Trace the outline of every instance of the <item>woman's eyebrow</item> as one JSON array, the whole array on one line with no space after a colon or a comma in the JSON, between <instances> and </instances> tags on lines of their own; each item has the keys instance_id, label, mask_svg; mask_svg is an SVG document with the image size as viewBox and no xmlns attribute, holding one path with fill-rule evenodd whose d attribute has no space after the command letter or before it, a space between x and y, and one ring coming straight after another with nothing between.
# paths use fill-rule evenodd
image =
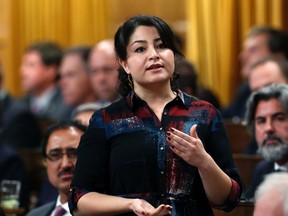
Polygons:
<instances>
[{"instance_id":1,"label":"woman's eyebrow","mask_svg":"<svg viewBox=\"0 0 288 216\"><path fill-rule=\"evenodd\" d=\"M134 41L130 44L132 45L136 43L147 43L147 41L145 40L138 40Z\"/></svg>"}]
</instances>

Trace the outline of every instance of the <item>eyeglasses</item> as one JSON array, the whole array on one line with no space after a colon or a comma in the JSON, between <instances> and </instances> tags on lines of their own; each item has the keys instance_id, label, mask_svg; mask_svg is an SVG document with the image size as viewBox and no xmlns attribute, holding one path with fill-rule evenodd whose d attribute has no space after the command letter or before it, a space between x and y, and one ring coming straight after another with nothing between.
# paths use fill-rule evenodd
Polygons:
<instances>
[{"instance_id":1,"label":"eyeglasses","mask_svg":"<svg viewBox=\"0 0 288 216\"><path fill-rule=\"evenodd\" d=\"M63 158L64 155L68 155L66 156L71 160L76 160L77 158L77 149L75 148L70 148L65 151L67 152L62 152L62 151L58 149L56 150L52 150L47 154L45 156L47 159L53 162L56 162Z\"/></svg>"}]
</instances>

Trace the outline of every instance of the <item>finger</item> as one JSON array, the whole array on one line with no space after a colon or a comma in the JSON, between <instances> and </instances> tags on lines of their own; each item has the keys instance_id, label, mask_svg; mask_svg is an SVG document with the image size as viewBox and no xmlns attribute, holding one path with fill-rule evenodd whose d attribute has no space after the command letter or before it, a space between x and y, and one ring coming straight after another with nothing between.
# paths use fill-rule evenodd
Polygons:
<instances>
[{"instance_id":1,"label":"finger","mask_svg":"<svg viewBox=\"0 0 288 216\"><path fill-rule=\"evenodd\" d=\"M170 149L177 155L182 158L184 154L185 153L172 146L170 146Z\"/></svg>"},{"instance_id":2,"label":"finger","mask_svg":"<svg viewBox=\"0 0 288 216\"><path fill-rule=\"evenodd\" d=\"M194 138L198 139L199 138L197 134L196 127L197 129L197 125L196 124L194 125L190 128L190 135Z\"/></svg>"},{"instance_id":3,"label":"finger","mask_svg":"<svg viewBox=\"0 0 288 216\"><path fill-rule=\"evenodd\" d=\"M170 133L182 139L183 140L187 141L188 142L192 142L190 141L195 139L191 137L190 134L187 134L181 131L171 127L167 132L168 133Z\"/></svg>"},{"instance_id":4,"label":"finger","mask_svg":"<svg viewBox=\"0 0 288 216\"><path fill-rule=\"evenodd\" d=\"M162 215L166 215L170 213L171 213L172 207L170 205L166 205L162 204L156 208L153 212L152 214L153 216L156 215L154 216L158 215L156 216L160 215L158 216Z\"/></svg>"},{"instance_id":5,"label":"finger","mask_svg":"<svg viewBox=\"0 0 288 216\"><path fill-rule=\"evenodd\" d=\"M133 208L136 215L141 216L148 215L148 212L152 212L155 208L149 203L147 201L138 199L135 199L133 203Z\"/></svg>"},{"instance_id":6,"label":"finger","mask_svg":"<svg viewBox=\"0 0 288 216\"><path fill-rule=\"evenodd\" d=\"M166 142L169 142L171 147L176 154L176 150L183 153L187 150L186 149L185 145L181 144L175 140L175 137L172 137L172 135L168 136L167 136L166 140L168 141Z\"/></svg>"}]
</instances>

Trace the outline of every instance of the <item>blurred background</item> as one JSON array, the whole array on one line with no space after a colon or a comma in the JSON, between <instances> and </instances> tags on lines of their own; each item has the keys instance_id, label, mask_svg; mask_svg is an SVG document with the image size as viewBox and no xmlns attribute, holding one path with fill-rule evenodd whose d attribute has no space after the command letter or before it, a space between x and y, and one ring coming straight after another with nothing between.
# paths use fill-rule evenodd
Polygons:
<instances>
[{"instance_id":1,"label":"blurred background","mask_svg":"<svg viewBox=\"0 0 288 216\"><path fill-rule=\"evenodd\" d=\"M199 82L214 91L223 105L228 105L241 81L239 69L239 62L238 58L245 35L251 26L258 25L267 25L288 30L288 1L282 0L164 0L0 0L0 61L2 62L5 80L4 81L5 88L15 97L24 94L20 84L19 69L23 52L26 46L33 42L43 40L51 40L56 42L64 48L74 45L82 44L93 45L104 38L112 38L119 25L130 16L137 14L151 14L161 17L170 25L181 40L185 56L194 63L199 73Z\"/></svg>"}]
</instances>

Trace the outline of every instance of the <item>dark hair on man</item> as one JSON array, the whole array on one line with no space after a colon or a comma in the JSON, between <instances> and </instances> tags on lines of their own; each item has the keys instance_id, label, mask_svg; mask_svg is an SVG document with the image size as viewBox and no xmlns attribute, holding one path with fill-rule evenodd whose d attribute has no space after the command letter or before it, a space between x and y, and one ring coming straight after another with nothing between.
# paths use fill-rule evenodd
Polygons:
<instances>
[{"instance_id":1,"label":"dark hair on man","mask_svg":"<svg viewBox=\"0 0 288 216\"><path fill-rule=\"evenodd\" d=\"M133 34L137 27L142 26L155 27L159 33L162 41L168 48L172 50L176 58L184 57L180 50L179 45L176 40L174 34L168 24L161 19L155 16L143 15L139 15L131 18L126 21L123 25L119 27L115 35L114 40L114 44L117 57L121 60L125 61L127 58L127 48L131 35ZM131 86L129 86L128 78L127 74L121 66L119 69L119 89L120 94L124 96L131 91Z\"/></svg>"},{"instance_id":2,"label":"dark hair on man","mask_svg":"<svg viewBox=\"0 0 288 216\"><path fill-rule=\"evenodd\" d=\"M86 65L88 64L89 56L92 49L90 46L86 46L82 45L84 46L77 46L69 48L65 50L63 56L71 55L75 54L80 56L82 60L85 64Z\"/></svg>"},{"instance_id":3,"label":"dark hair on man","mask_svg":"<svg viewBox=\"0 0 288 216\"><path fill-rule=\"evenodd\" d=\"M49 138L51 135L53 133L58 130L65 129L67 129L71 127L77 128L79 130L83 132L85 132L85 131L87 127L79 122L78 121L68 120L62 120L64 121L60 121L53 124L48 127L43 136L41 144L42 150L41 152L43 157L47 156L46 155L46 149L48 142Z\"/></svg>"},{"instance_id":4,"label":"dark hair on man","mask_svg":"<svg viewBox=\"0 0 288 216\"><path fill-rule=\"evenodd\" d=\"M197 72L194 65L186 59L180 59L175 62L175 74L176 72L179 76L179 78L176 83L177 83L178 88L183 91L185 91L185 88L189 87L192 90L193 94L196 94L197 90L197 86L198 78Z\"/></svg>"},{"instance_id":5,"label":"dark hair on man","mask_svg":"<svg viewBox=\"0 0 288 216\"><path fill-rule=\"evenodd\" d=\"M268 62L274 62L279 68L281 72L281 73L288 83L288 61L285 59L274 56L266 56L255 62L255 63L251 65L250 70L251 71L259 66L264 64Z\"/></svg>"},{"instance_id":6,"label":"dark hair on man","mask_svg":"<svg viewBox=\"0 0 288 216\"><path fill-rule=\"evenodd\" d=\"M62 57L62 53L63 54L61 49L56 43L52 42L36 42L27 47L25 51L26 53L30 52L35 51L39 53L42 61L44 65L51 66L55 65L57 67L60 65Z\"/></svg>"},{"instance_id":7,"label":"dark hair on man","mask_svg":"<svg viewBox=\"0 0 288 216\"><path fill-rule=\"evenodd\" d=\"M284 30L277 29L267 26L256 26L252 28L248 34L248 38L263 34L266 34L268 37L268 47L271 53L283 53L283 54L287 60L288 58L288 36L287 32L283 31Z\"/></svg>"},{"instance_id":8,"label":"dark hair on man","mask_svg":"<svg viewBox=\"0 0 288 216\"><path fill-rule=\"evenodd\" d=\"M258 90L252 93L248 99L246 105L246 109L245 122L248 129L251 134L254 135L255 131L255 121L254 123L256 109L260 101L266 101L274 98L280 101L281 104L283 108L283 110L288 116L288 85L284 84L272 84L272 85L265 87L261 88Z\"/></svg>"}]
</instances>

